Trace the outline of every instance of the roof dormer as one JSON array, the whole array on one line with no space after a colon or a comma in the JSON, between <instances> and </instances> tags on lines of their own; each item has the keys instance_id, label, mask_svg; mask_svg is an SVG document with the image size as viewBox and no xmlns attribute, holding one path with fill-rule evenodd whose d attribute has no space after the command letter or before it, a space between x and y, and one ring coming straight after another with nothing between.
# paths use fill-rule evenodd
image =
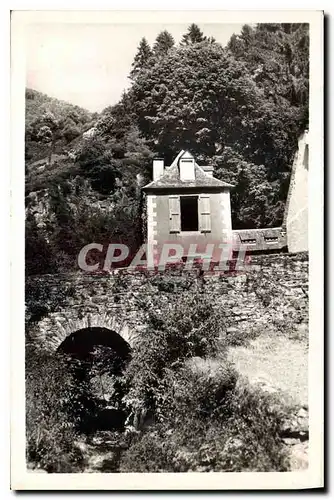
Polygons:
<instances>
[{"instance_id":1,"label":"roof dormer","mask_svg":"<svg viewBox=\"0 0 334 500\"><path fill-rule=\"evenodd\" d=\"M180 157L179 162L179 166L180 180L183 181L195 180L195 160L193 156L187 151L185 151L183 155Z\"/></svg>"},{"instance_id":2,"label":"roof dormer","mask_svg":"<svg viewBox=\"0 0 334 500\"><path fill-rule=\"evenodd\" d=\"M176 190L180 189L184 190L191 189L210 191L221 191L232 188L232 185L223 181L216 179L213 175L213 167L208 165L202 167L197 164L194 157L189 151L181 150L173 161L170 166L164 166L164 160L156 157L153 161L153 181L142 188L146 192L153 190L166 190L171 189Z\"/></svg>"}]
</instances>

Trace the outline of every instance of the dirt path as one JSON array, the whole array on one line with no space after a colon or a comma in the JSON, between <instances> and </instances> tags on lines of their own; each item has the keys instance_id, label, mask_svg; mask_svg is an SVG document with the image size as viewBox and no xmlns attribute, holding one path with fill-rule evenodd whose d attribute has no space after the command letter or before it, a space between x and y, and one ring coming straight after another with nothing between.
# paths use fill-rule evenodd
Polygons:
<instances>
[{"instance_id":1,"label":"dirt path","mask_svg":"<svg viewBox=\"0 0 334 500\"><path fill-rule=\"evenodd\" d=\"M240 373L248 378L251 383L266 385L274 390L282 391L286 398L286 402L302 406L307 406L308 402L308 353L307 346L304 342L296 341L290 339L282 336L268 335L262 335L251 342L249 346L241 346L230 348L229 357Z\"/></svg>"},{"instance_id":2,"label":"dirt path","mask_svg":"<svg viewBox=\"0 0 334 500\"><path fill-rule=\"evenodd\" d=\"M295 406L296 410L289 418L286 429L286 434L283 440L290 456L290 464L291 470L299 470L308 468L308 351L306 342L298 341L276 335L261 335L246 347L242 346L230 348L229 357L241 375L247 377L250 383L258 385L268 392L279 393L282 403Z\"/></svg>"}]
</instances>

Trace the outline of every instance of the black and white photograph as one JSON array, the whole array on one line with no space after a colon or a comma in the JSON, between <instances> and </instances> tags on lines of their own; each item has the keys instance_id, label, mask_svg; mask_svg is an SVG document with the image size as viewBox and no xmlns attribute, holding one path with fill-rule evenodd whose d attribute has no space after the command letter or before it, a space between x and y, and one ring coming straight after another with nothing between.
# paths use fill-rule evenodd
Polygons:
<instances>
[{"instance_id":1,"label":"black and white photograph","mask_svg":"<svg viewBox=\"0 0 334 500\"><path fill-rule=\"evenodd\" d=\"M13 349L22 371L13 374L12 476L14 489L281 489L323 486L322 411L322 339L321 215L323 166L321 132L317 124L322 123L322 11L244 13L148 12L13 11L12 22L12 84L17 95L14 123L20 123L14 171L23 180L17 197L24 239L22 277L16 268L17 283L22 282L22 317L17 314Z\"/></svg>"}]
</instances>

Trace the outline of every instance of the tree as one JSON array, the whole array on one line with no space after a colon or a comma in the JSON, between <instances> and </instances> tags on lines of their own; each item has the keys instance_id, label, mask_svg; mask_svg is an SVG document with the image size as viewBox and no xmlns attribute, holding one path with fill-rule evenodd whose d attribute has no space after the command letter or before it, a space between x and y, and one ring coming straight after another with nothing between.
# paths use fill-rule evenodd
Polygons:
<instances>
[{"instance_id":1,"label":"tree","mask_svg":"<svg viewBox=\"0 0 334 500\"><path fill-rule=\"evenodd\" d=\"M232 35L228 48L237 59L243 61L259 87L263 88L268 99L275 102L282 98L301 110L301 131L305 128L307 119L308 95L309 63L309 29L307 24L288 24L262 23L253 28L247 25L243 27L240 35Z\"/></svg>"},{"instance_id":2,"label":"tree","mask_svg":"<svg viewBox=\"0 0 334 500\"><path fill-rule=\"evenodd\" d=\"M249 117L258 113L256 104L262 97L255 84L245 70L244 66L227 55L222 47L217 44L195 44L180 48L175 52L168 53L164 59L159 61L144 74L140 75L130 91L133 110L136 114L140 130L157 151L170 159L185 147L201 154L204 162L216 154L218 147L224 147L225 143L233 142L234 147L240 148L248 141L249 125Z\"/></svg>"},{"instance_id":3,"label":"tree","mask_svg":"<svg viewBox=\"0 0 334 500\"><path fill-rule=\"evenodd\" d=\"M197 25L193 23L189 27L187 33L183 36L181 41L181 45L186 45L186 46L191 44L200 43L206 40L206 38L203 33Z\"/></svg>"},{"instance_id":4,"label":"tree","mask_svg":"<svg viewBox=\"0 0 334 500\"><path fill-rule=\"evenodd\" d=\"M37 131L36 135L37 141L43 142L49 145L48 163L50 166L52 159L52 155L54 152L56 141L62 137L63 127L63 120L56 118L54 114L50 112L45 112L41 117L36 119L36 120L32 125Z\"/></svg>"},{"instance_id":5,"label":"tree","mask_svg":"<svg viewBox=\"0 0 334 500\"><path fill-rule=\"evenodd\" d=\"M157 37L153 48L154 54L158 56L162 56L166 54L173 47L175 42L174 39L170 33L166 30L165 30L161 32L160 32Z\"/></svg>"},{"instance_id":6,"label":"tree","mask_svg":"<svg viewBox=\"0 0 334 500\"><path fill-rule=\"evenodd\" d=\"M80 135L80 130L77 124L70 118L69 118L64 125L63 131L62 134L67 142L69 143L70 142Z\"/></svg>"},{"instance_id":7,"label":"tree","mask_svg":"<svg viewBox=\"0 0 334 500\"><path fill-rule=\"evenodd\" d=\"M287 177L290 170L300 128L301 108L292 105L283 95L287 91L283 89L277 100L270 96L268 79L265 84L258 82L255 71L248 69L247 63L236 57L216 43L194 43L169 52L143 73L139 74L128 94L132 104L131 109L139 128L151 149L164 156L167 162L172 160L180 150L186 148L192 151L200 162L215 161L219 178L228 181L233 175L239 199L235 215L236 227L260 227L264 225L280 225L282 215L282 207L287 195ZM231 163L221 169L218 157L223 155L228 147L235 159L245 166L243 173L229 171ZM243 33L251 38L252 28L246 28ZM285 79L278 72L277 86ZM258 56L254 48L253 59ZM246 182L248 187L243 187Z\"/></svg>"},{"instance_id":8,"label":"tree","mask_svg":"<svg viewBox=\"0 0 334 500\"><path fill-rule=\"evenodd\" d=\"M139 73L144 69L148 67L150 60L152 56L152 51L145 37L144 36L141 40L132 64L132 69L130 73L130 79L135 80Z\"/></svg>"},{"instance_id":9,"label":"tree","mask_svg":"<svg viewBox=\"0 0 334 500\"><path fill-rule=\"evenodd\" d=\"M90 180L93 189L103 194L109 194L114 190L116 178L115 165L112 156L112 152L108 150L106 143L99 137L94 136L84 142L78 157L78 162L80 166L80 170L82 175Z\"/></svg>"}]
</instances>

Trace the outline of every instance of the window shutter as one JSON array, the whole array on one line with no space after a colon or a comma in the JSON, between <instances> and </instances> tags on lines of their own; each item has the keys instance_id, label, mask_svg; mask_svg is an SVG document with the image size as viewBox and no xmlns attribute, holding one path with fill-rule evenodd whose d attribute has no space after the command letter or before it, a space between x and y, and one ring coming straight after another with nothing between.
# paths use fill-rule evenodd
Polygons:
<instances>
[{"instance_id":1,"label":"window shutter","mask_svg":"<svg viewBox=\"0 0 334 500\"><path fill-rule=\"evenodd\" d=\"M170 196L169 199L169 213L170 225L169 223L170 232L173 233L180 232L180 200L179 196Z\"/></svg>"},{"instance_id":2,"label":"window shutter","mask_svg":"<svg viewBox=\"0 0 334 500\"><path fill-rule=\"evenodd\" d=\"M201 195L199 198L199 227L201 232L211 232L211 222L210 201L210 196L208 195Z\"/></svg>"}]
</instances>

